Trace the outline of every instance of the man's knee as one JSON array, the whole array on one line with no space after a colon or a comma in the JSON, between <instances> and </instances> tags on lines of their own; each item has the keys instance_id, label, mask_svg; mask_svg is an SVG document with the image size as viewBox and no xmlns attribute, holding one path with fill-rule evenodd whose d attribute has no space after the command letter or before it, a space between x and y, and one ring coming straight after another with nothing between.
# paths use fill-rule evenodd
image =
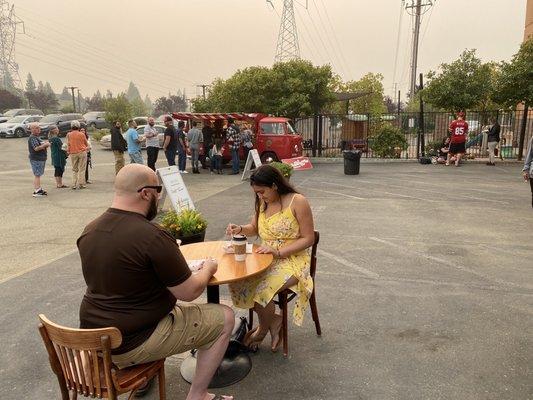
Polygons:
<instances>
[{"instance_id":1,"label":"man's knee","mask_svg":"<svg viewBox=\"0 0 533 400\"><path fill-rule=\"evenodd\" d=\"M222 310L224 314L224 331L229 332L230 332L230 334L234 327L235 321L235 316L234 312L230 307L223 305L221 305Z\"/></svg>"}]
</instances>

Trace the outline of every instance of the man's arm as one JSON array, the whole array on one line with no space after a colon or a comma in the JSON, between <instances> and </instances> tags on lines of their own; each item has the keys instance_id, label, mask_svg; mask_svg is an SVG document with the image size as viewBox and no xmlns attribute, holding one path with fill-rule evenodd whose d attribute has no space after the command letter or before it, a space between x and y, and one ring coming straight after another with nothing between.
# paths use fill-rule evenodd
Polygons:
<instances>
[{"instance_id":1,"label":"man's arm","mask_svg":"<svg viewBox=\"0 0 533 400\"><path fill-rule=\"evenodd\" d=\"M164 148L165 152L170 142L170 137L169 135L165 135L165 137L163 145L163 150Z\"/></svg>"},{"instance_id":2,"label":"man's arm","mask_svg":"<svg viewBox=\"0 0 533 400\"><path fill-rule=\"evenodd\" d=\"M197 273L192 275L182 283L172 287L168 287L168 290L173 294L176 299L189 302L194 300L202 294L211 278L217 270L217 262L212 260L205 261L202 269Z\"/></svg>"}]
</instances>

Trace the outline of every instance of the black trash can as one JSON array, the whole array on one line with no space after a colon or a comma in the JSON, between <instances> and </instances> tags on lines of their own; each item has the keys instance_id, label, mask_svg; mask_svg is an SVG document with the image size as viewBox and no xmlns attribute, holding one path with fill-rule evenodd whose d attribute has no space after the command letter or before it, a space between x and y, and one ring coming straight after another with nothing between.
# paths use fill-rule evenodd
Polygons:
<instances>
[{"instance_id":1,"label":"black trash can","mask_svg":"<svg viewBox=\"0 0 533 400\"><path fill-rule=\"evenodd\" d=\"M349 175L359 175L360 165L361 152L357 150L349 150L343 151L344 165L344 174Z\"/></svg>"}]
</instances>

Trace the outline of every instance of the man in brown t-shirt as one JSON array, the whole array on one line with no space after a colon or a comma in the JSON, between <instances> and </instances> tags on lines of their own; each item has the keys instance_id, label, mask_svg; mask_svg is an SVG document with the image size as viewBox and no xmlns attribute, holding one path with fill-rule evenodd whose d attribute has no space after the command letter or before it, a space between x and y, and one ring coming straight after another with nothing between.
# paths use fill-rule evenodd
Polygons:
<instances>
[{"instance_id":1,"label":"man in brown t-shirt","mask_svg":"<svg viewBox=\"0 0 533 400\"><path fill-rule=\"evenodd\" d=\"M120 170L115 179L115 193L112 206L99 217L87 225L77 242L87 289L80 307L80 328L117 327L123 335L122 345L113 351L113 362L120 368L156 360L195 348L199 349L196 373L187 400L213 399L213 395L207 392L207 387L225 352L234 323L234 313L229 307L215 304L176 304L176 299L188 302L198 298L217 269L216 260L206 260L198 273L192 274L174 239L162 229L150 222L156 215L161 186L155 173L145 165L130 164ZM224 395L223 399L232 399Z\"/></svg>"}]
</instances>

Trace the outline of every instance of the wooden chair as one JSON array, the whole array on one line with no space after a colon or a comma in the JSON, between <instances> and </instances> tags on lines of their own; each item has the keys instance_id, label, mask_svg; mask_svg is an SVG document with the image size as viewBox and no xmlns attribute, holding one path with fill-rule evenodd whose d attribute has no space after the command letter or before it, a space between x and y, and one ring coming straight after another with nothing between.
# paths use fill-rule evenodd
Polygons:
<instances>
[{"instance_id":1,"label":"wooden chair","mask_svg":"<svg viewBox=\"0 0 533 400\"><path fill-rule=\"evenodd\" d=\"M289 289L287 289L278 293L278 301L274 302L280 307L282 314L282 330L283 352L284 356L288 357L288 303L295 298L296 294ZM315 288L316 258L316 254L320 236L318 231L314 231L315 239L312 247L311 256L310 272L313 282L313 290L310 299L310 304L313 321L314 321L317 335L321 336L321 330L316 302ZM251 329L253 325L253 309L249 309L249 329Z\"/></svg>"},{"instance_id":2,"label":"wooden chair","mask_svg":"<svg viewBox=\"0 0 533 400\"><path fill-rule=\"evenodd\" d=\"M111 349L117 348L122 343L122 336L119 330L113 327L98 329L76 329L64 327L56 324L47 319L44 315L40 314L39 330L47 350L51 367L58 380L63 400L77 400L77 394L100 398L117 399L120 394L131 392L128 399L132 398L137 390L154 376L158 374L160 400L164 400L166 396L165 387L164 359L119 370L111 361Z\"/></svg>"}]
</instances>

